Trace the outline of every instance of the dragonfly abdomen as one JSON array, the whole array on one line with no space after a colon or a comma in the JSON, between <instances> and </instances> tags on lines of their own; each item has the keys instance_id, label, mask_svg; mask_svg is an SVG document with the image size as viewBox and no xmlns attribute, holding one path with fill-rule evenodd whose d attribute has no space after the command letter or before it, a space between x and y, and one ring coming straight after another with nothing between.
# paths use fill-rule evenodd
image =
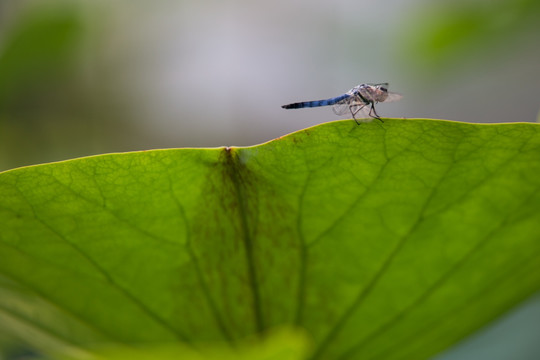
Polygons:
<instances>
[{"instance_id":1,"label":"dragonfly abdomen","mask_svg":"<svg viewBox=\"0 0 540 360\"><path fill-rule=\"evenodd\" d=\"M345 94L334 98L322 100L312 101L293 103L281 106L283 107L281 108L288 109L292 109L310 107L316 107L333 105L340 101L349 97L351 96L349 94Z\"/></svg>"}]
</instances>

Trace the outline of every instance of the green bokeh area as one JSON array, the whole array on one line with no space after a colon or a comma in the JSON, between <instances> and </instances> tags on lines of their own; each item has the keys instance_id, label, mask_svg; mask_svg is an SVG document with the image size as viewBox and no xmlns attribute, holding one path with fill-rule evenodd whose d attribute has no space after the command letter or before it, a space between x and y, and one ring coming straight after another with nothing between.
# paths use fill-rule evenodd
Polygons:
<instances>
[{"instance_id":1,"label":"green bokeh area","mask_svg":"<svg viewBox=\"0 0 540 360\"><path fill-rule=\"evenodd\" d=\"M104 155L12 170L0 174L0 330L43 350L76 353L102 344L123 345L180 342L184 344L239 343L253 335L282 327L302 328L309 338L311 359L422 359L435 355L540 289L540 124L477 125L445 121L387 119L357 126L353 121L338 121L303 130L264 144L248 148L176 149Z\"/></svg>"}]
</instances>

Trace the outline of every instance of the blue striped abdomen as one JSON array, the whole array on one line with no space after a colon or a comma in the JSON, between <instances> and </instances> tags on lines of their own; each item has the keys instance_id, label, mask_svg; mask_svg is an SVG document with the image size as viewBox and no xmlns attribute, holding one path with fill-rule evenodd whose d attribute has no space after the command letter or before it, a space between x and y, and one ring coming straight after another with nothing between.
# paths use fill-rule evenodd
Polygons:
<instances>
[{"instance_id":1,"label":"blue striped abdomen","mask_svg":"<svg viewBox=\"0 0 540 360\"><path fill-rule=\"evenodd\" d=\"M292 109L310 107L316 107L333 105L351 96L349 94L345 94L334 98L322 100L312 101L294 103L286 105L283 105L282 108L288 109Z\"/></svg>"}]
</instances>

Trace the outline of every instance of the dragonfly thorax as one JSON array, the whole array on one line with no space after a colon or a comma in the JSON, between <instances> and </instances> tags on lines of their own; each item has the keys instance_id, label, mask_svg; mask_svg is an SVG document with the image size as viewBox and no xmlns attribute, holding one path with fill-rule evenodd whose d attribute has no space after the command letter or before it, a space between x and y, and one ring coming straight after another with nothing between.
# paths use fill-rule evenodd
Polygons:
<instances>
[{"instance_id":1,"label":"dragonfly thorax","mask_svg":"<svg viewBox=\"0 0 540 360\"><path fill-rule=\"evenodd\" d=\"M365 100L370 103L384 102L388 96L388 89L381 85L377 85L363 84L356 87L358 95Z\"/></svg>"}]
</instances>

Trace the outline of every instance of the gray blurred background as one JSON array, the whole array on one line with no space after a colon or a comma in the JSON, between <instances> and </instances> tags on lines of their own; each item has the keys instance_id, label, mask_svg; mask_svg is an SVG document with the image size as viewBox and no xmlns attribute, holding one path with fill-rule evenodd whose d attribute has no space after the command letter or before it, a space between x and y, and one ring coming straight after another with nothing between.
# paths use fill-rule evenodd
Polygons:
<instances>
[{"instance_id":1,"label":"gray blurred background","mask_svg":"<svg viewBox=\"0 0 540 360\"><path fill-rule=\"evenodd\" d=\"M329 108L284 110L279 106L291 102L336 97L362 82L390 82L390 90L404 94L401 102L379 105L378 112L384 117L433 118L472 122L537 122L540 105L540 0L452 0L440 1L418 0L295 0L252 1L244 0L137 0L0 0L0 171L16 167L102 153L174 147L211 147L227 145L253 145L306 127L337 119ZM443 359L540 359L540 299L535 298L479 335L438 358Z\"/></svg>"}]
</instances>

